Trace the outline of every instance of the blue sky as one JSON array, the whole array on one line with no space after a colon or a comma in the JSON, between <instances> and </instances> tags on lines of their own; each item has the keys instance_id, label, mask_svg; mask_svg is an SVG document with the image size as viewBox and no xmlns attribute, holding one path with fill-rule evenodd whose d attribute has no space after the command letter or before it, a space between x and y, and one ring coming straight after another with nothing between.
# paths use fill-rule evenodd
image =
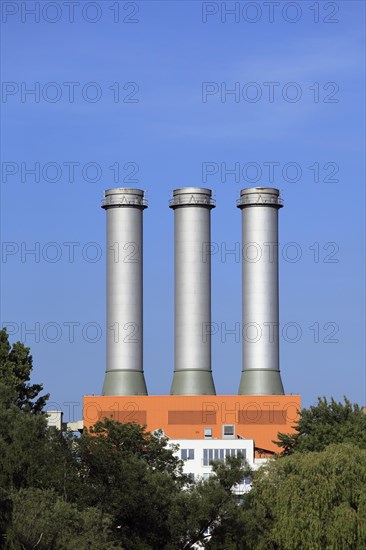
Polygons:
<instances>
[{"instance_id":1,"label":"blue sky","mask_svg":"<svg viewBox=\"0 0 366 550\"><path fill-rule=\"evenodd\" d=\"M73 24L63 2L2 2L2 171L1 194L2 271L1 323L12 323L12 341L21 338L31 348L34 359L34 380L42 381L54 404L81 416L81 395L101 392L105 366L105 214L99 207L104 189L116 186L139 187L147 191L150 206L144 214L144 330L145 376L150 394L168 394L173 374L173 214L167 206L173 187L202 186L213 188L218 207L212 212L212 238L220 251L212 257L212 320L220 328L213 338L213 371L218 394L236 394L241 374L241 344L224 332L241 320L241 265L236 256L224 253L241 241L241 214L234 206L241 188L270 184L281 189L286 206L280 212L280 282L281 326L290 329L281 339L281 371L286 392L302 394L304 406L324 395L365 403L364 281L364 9L364 2L279 2L271 23L268 2L238 2L239 13L224 16L236 3L207 2L104 2L75 3ZM40 9L39 17L26 13L24 9ZM70 244L74 243L74 262L70 261ZM25 171L33 167L40 173L35 176ZM70 337L70 323L74 325L74 339ZM37 95L24 93L33 87ZM33 247L37 254L24 254Z\"/></svg>"}]
</instances>

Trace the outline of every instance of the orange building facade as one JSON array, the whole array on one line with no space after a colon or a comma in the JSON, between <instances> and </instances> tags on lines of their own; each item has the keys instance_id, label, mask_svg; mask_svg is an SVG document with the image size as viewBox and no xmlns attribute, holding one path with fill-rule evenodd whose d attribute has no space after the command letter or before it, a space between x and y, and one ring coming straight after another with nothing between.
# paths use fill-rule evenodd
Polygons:
<instances>
[{"instance_id":1,"label":"orange building facade","mask_svg":"<svg viewBox=\"0 0 366 550\"><path fill-rule=\"evenodd\" d=\"M256 396L250 395L206 396L84 396L83 413L84 427L88 428L100 420L107 418L122 422L134 422L147 426L148 432L160 429L171 439L223 439L228 426L234 431L233 438L253 439L257 456L270 455L280 449L273 443L279 432L291 433L301 407L300 395L266 395Z\"/></svg>"}]
</instances>

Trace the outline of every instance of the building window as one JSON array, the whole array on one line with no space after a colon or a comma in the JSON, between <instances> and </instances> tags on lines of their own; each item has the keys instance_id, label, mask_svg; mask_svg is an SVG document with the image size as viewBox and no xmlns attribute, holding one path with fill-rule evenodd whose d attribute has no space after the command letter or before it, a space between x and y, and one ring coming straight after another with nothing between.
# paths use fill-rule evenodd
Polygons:
<instances>
[{"instance_id":1,"label":"building window","mask_svg":"<svg viewBox=\"0 0 366 550\"><path fill-rule=\"evenodd\" d=\"M212 428L205 428L204 431L204 437L207 438L212 438Z\"/></svg>"},{"instance_id":2,"label":"building window","mask_svg":"<svg viewBox=\"0 0 366 550\"><path fill-rule=\"evenodd\" d=\"M204 449L203 452L203 466L207 466L209 465L208 460L208 449Z\"/></svg>"},{"instance_id":3,"label":"building window","mask_svg":"<svg viewBox=\"0 0 366 550\"><path fill-rule=\"evenodd\" d=\"M181 449L181 459L185 461L188 460L194 460L194 449Z\"/></svg>"},{"instance_id":4,"label":"building window","mask_svg":"<svg viewBox=\"0 0 366 550\"><path fill-rule=\"evenodd\" d=\"M236 457L241 456L244 462L246 458L246 449L234 449L227 449L203 449L203 466L209 466L212 460L218 460L225 461L227 457Z\"/></svg>"},{"instance_id":5,"label":"building window","mask_svg":"<svg viewBox=\"0 0 366 550\"><path fill-rule=\"evenodd\" d=\"M204 449L203 452L203 466L209 466L211 461L214 459L214 450L212 449Z\"/></svg>"},{"instance_id":6,"label":"building window","mask_svg":"<svg viewBox=\"0 0 366 550\"><path fill-rule=\"evenodd\" d=\"M233 425L223 425L223 438L226 439L233 439L235 435L235 426Z\"/></svg>"}]
</instances>

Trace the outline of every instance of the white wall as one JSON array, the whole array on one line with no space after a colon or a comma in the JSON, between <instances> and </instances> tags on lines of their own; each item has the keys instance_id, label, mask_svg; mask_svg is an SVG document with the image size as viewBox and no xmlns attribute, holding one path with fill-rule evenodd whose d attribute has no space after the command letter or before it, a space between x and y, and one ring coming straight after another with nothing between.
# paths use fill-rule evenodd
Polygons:
<instances>
[{"instance_id":1,"label":"white wall","mask_svg":"<svg viewBox=\"0 0 366 550\"><path fill-rule=\"evenodd\" d=\"M226 455L226 451L241 453L246 459L251 468L255 469L254 456L254 442L250 439L179 439L172 439L168 442L171 444L179 445L179 449L175 454L181 459L183 450L183 457L185 451L193 450L195 458L184 460L183 473L195 475L195 479L208 477L212 472L212 466L208 464L210 460L217 458L221 458ZM240 494L250 489L250 481L246 479L246 482L237 486L233 492ZM212 449L212 453L208 452Z\"/></svg>"},{"instance_id":2,"label":"white wall","mask_svg":"<svg viewBox=\"0 0 366 550\"><path fill-rule=\"evenodd\" d=\"M61 430L62 426L63 416L63 412L61 411L51 410L53 411L47 411L47 423L49 427L55 427L60 430Z\"/></svg>"}]
</instances>

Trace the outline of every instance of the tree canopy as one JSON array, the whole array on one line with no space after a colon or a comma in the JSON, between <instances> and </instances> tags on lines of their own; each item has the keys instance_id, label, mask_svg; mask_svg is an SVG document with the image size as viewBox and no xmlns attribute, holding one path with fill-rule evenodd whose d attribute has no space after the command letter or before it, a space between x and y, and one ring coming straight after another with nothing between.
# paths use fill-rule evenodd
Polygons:
<instances>
[{"instance_id":1,"label":"tree canopy","mask_svg":"<svg viewBox=\"0 0 366 550\"><path fill-rule=\"evenodd\" d=\"M289 455L296 451L300 452L313 451L323 451L328 445L338 443L352 443L361 448L366 449L366 416L359 405L353 404L345 397L344 403L336 402L332 397L329 403L325 396L324 398L318 398L317 404L307 409L302 409L298 420L294 427L296 433L290 434L278 433L278 442L274 442L282 449L282 455Z\"/></svg>"},{"instance_id":2,"label":"tree canopy","mask_svg":"<svg viewBox=\"0 0 366 550\"><path fill-rule=\"evenodd\" d=\"M8 393L7 399L11 400L15 404L20 408L33 413L41 413L50 395L39 396L43 389L43 384L31 384L29 383L33 366L33 359L29 352L30 348L25 347L21 342L17 342L12 345L9 342L7 331L4 327L0 332L0 386L5 387Z\"/></svg>"},{"instance_id":3,"label":"tree canopy","mask_svg":"<svg viewBox=\"0 0 366 550\"><path fill-rule=\"evenodd\" d=\"M262 518L267 528L262 535L261 548L279 548L286 550L331 548L337 550L360 550L366 547L366 451L348 443L331 445L322 451L297 454L274 461L264 468L259 470L251 496L251 507L250 512L257 520Z\"/></svg>"}]
</instances>

